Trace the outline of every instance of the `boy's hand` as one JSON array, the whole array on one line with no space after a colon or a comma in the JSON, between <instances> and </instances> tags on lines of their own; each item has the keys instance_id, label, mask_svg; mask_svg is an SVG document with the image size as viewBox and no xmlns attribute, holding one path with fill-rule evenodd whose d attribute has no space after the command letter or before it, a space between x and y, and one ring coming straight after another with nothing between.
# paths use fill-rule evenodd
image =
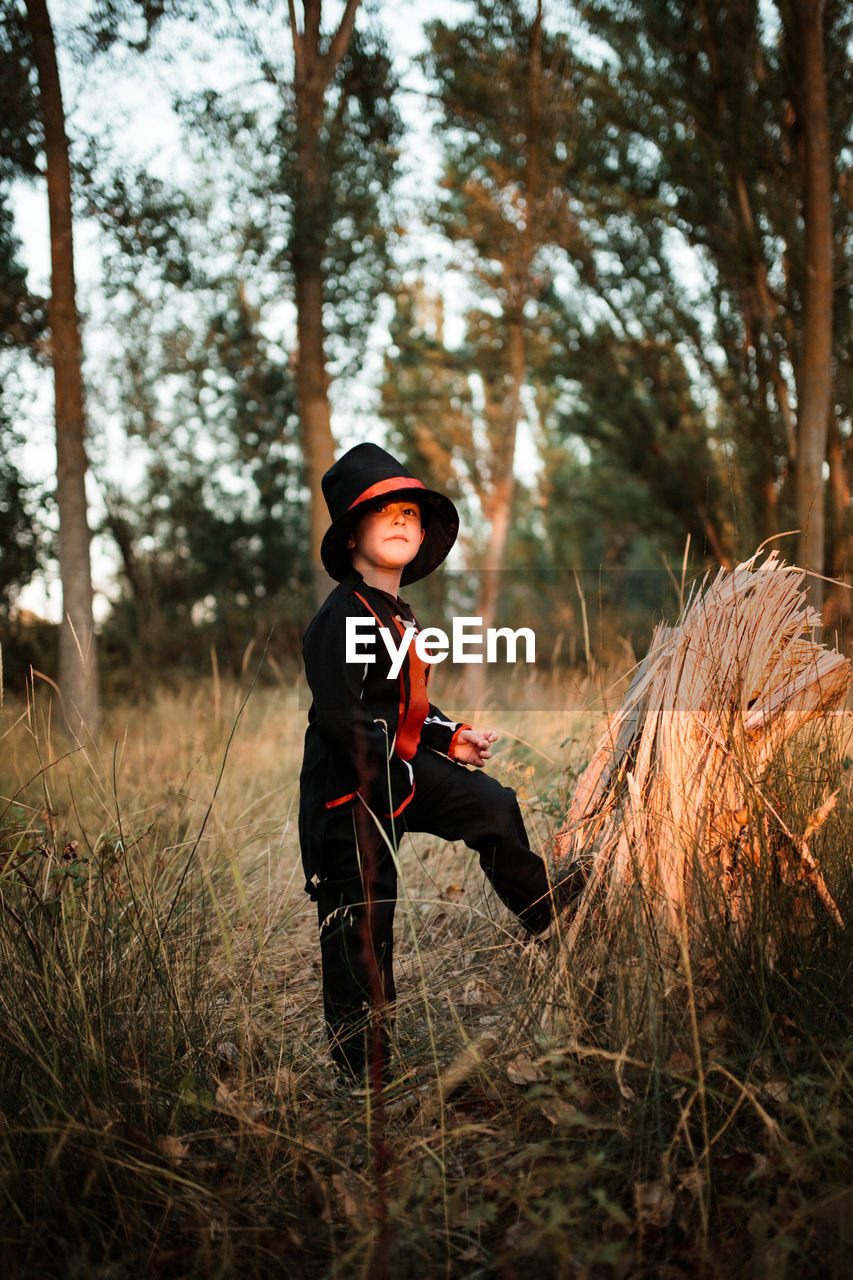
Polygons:
<instances>
[{"instance_id":1,"label":"boy's hand","mask_svg":"<svg viewBox=\"0 0 853 1280\"><path fill-rule=\"evenodd\" d=\"M463 729L457 738L454 750L454 759L458 761L481 768L491 755L491 744L497 740L498 734L492 730Z\"/></svg>"}]
</instances>

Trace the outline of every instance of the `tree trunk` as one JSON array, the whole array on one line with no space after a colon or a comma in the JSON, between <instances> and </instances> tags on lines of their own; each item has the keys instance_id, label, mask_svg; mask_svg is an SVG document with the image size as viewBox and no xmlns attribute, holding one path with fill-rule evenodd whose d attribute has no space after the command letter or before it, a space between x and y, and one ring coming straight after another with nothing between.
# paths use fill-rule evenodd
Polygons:
<instances>
[{"instance_id":1,"label":"tree trunk","mask_svg":"<svg viewBox=\"0 0 853 1280\"><path fill-rule=\"evenodd\" d=\"M805 227L805 272L803 310L803 349L797 376L798 393L796 483L799 564L815 573L823 574L825 550L825 504L823 471L826 456L832 385L832 279L833 257L832 208L832 165L823 44L823 0L791 0L792 23L787 35L800 53L795 60L802 77L797 97L804 136L803 208ZM823 600L823 582L811 577L808 588L811 604L820 611Z\"/></svg>"},{"instance_id":2,"label":"tree trunk","mask_svg":"<svg viewBox=\"0 0 853 1280\"><path fill-rule=\"evenodd\" d=\"M295 252L292 259L294 272L297 313L298 357L296 376L301 438L310 498L310 561L315 595L320 603L332 585L320 559L320 545L329 521L321 486L322 476L335 460L335 442L332 430L325 351L325 338L322 315L324 283L319 255ZM317 262L306 261L316 256Z\"/></svg>"},{"instance_id":3,"label":"tree trunk","mask_svg":"<svg viewBox=\"0 0 853 1280\"><path fill-rule=\"evenodd\" d=\"M532 291L530 276L536 242L540 180L541 117L542 0L538 0L536 13L530 33L529 69L525 147L525 216L515 262L510 269L509 302L505 306L509 384L502 429L492 448L492 483L488 506L490 533L483 564L478 609L484 631L495 623L515 488L514 463L522 394L527 366L524 306ZM482 704L485 688L485 667L472 664L466 682L466 694L474 707Z\"/></svg>"},{"instance_id":4,"label":"tree trunk","mask_svg":"<svg viewBox=\"0 0 853 1280\"><path fill-rule=\"evenodd\" d=\"M501 416L500 437L493 446L492 482L488 496L489 537L482 563L482 574L477 611L484 629L494 625L500 591L500 572L503 568L511 518L515 486L514 463L518 426L521 410L521 394L525 373L525 343L521 316L509 321L507 341L509 360L509 387Z\"/></svg>"},{"instance_id":5,"label":"tree trunk","mask_svg":"<svg viewBox=\"0 0 853 1280\"><path fill-rule=\"evenodd\" d=\"M36 65L44 131L51 246L51 296L49 304L50 345L54 370L57 453L57 500L59 512L59 558L63 597L63 620L60 633L59 680L66 726L75 734L83 728L95 733L99 717L99 685L93 615L93 595L85 479L87 471L81 341L75 294L69 153L53 31L45 0L26 0L27 18Z\"/></svg>"},{"instance_id":6,"label":"tree trunk","mask_svg":"<svg viewBox=\"0 0 853 1280\"><path fill-rule=\"evenodd\" d=\"M291 35L294 52L294 95L296 115L296 168L291 255L297 313L297 364L296 381L302 445L310 497L310 559L315 595L319 604L332 585L319 558L322 538L329 522L321 487L322 476L335 459L335 440L332 432L323 315L325 284L323 272L325 209L328 202L329 177L322 153L321 133L324 120L325 92L346 51L353 28L359 0L348 0L338 27L325 52L320 51L321 0L303 0L303 30L298 30L294 0L288 0Z\"/></svg>"}]
</instances>

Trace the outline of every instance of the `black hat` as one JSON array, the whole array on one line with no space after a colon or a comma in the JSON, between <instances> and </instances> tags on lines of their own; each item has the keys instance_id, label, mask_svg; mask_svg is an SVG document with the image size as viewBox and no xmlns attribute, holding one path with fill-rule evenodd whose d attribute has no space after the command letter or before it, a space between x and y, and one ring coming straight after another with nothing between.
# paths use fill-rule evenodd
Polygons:
<instances>
[{"instance_id":1,"label":"black hat","mask_svg":"<svg viewBox=\"0 0 853 1280\"><path fill-rule=\"evenodd\" d=\"M459 524L458 514L453 503L444 495L428 489L390 454L376 444L364 443L352 448L333 464L322 477L322 490L333 522L324 537L321 548L323 564L332 578L341 581L352 571L351 553L347 548L348 537L359 521L378 500L393 501L408 495L420 505L425 534L417 555L403 569L400 585L407 585L428 575L444 560L456 540Z\"/></svg>"}]
</instances>

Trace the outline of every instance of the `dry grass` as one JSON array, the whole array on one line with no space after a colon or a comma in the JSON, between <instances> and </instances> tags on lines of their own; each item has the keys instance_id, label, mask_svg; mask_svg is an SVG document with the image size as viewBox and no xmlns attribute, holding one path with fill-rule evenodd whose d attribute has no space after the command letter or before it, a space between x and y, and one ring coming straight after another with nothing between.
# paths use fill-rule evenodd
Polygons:
<instances>
[{"instance_id":1,"label":"dry grass","mask_svg":"<svg viewBox=\"0 0 853 1280\"><path fill-rule=\"evenodd\" d=\"M764 784L769 769L806 725L817 725L817 740L838 728L834 722L852 681L850 660L813 638L818 619L804 603L804 571L784 564L773 551L708 580L693 593L675 625L657 627L651 647L619 709L610 719L573 798L558 845L561 856L590 864L589 890L576 919L573 938L587 925L586 911L603 888L602 907L609 924L615 920L635 878L640 878L663 931L676 939L684 922L692 938L699 933L703 886L718 884L732 930L736 933L748 908L748 878L764 847L783 834L788 845L784 866L779 848L776 859L785 878L807 878L836 923L843 921L811 854L808 844L835 804L833 792L821 797L806 825L796 834L785 824Z\"/></svg>"},{"instance_id":2,"label":"dry grass","mask_svg":"<svg viewBox=\"0 0 853 1280\"><path fill-rule=\"evenodd\" d=\"M570 951L561 939L530 945L483 886L473 853L421 837L405 844L399 925L398 1078L378 1111L375 1098L341 1096L333 1089L321 1025L315 922L297 867L296 782L305 712L297 688L256 689L241 712L245 690L206 680L192 689L112 711L100 753L82 749L65 758L37 704L26 719L8 703L1 714L4 871L0 875L0 1117L3 1275L15 1276L600 1276L845 1274L852 1078L850 941L823 915L771 954L757 911L753 947L732 952L723 933L674 990L653 954L642 910L605 956L591 934ZM518 789L535 839L546 847L565 813L606 706L619 705L626 685L555 679L495 690L483 717L505 734L493 771ZM838 752L791 787L785 812L793 824L834 774L839 804L816 837L818 854L842 911L851 903L846 772ZM438 700L448 709L468 715L461 690L444 680ZM766 908L784 918L803 897L781 893Z\"/></svg>"}]
</instances>

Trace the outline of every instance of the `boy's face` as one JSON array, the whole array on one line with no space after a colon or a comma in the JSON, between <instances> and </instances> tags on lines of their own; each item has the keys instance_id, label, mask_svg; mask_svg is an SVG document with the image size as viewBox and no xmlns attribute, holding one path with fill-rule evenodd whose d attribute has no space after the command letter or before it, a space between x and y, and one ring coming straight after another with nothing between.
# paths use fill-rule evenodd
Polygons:
<instances>
[{"instance_id":1,"label":"boy's face","mask_svg":"<svg viewBox=\"0 0 853 1280\"><path fill-rule=\"evenodd\" d=\"M377 503L358 523L349 537L347 545L352 551L352 566L362 573L366 570L400 570L413 560L419 549L424 536L419 505L409 499Z\"/></svg>"}]
</instances>

